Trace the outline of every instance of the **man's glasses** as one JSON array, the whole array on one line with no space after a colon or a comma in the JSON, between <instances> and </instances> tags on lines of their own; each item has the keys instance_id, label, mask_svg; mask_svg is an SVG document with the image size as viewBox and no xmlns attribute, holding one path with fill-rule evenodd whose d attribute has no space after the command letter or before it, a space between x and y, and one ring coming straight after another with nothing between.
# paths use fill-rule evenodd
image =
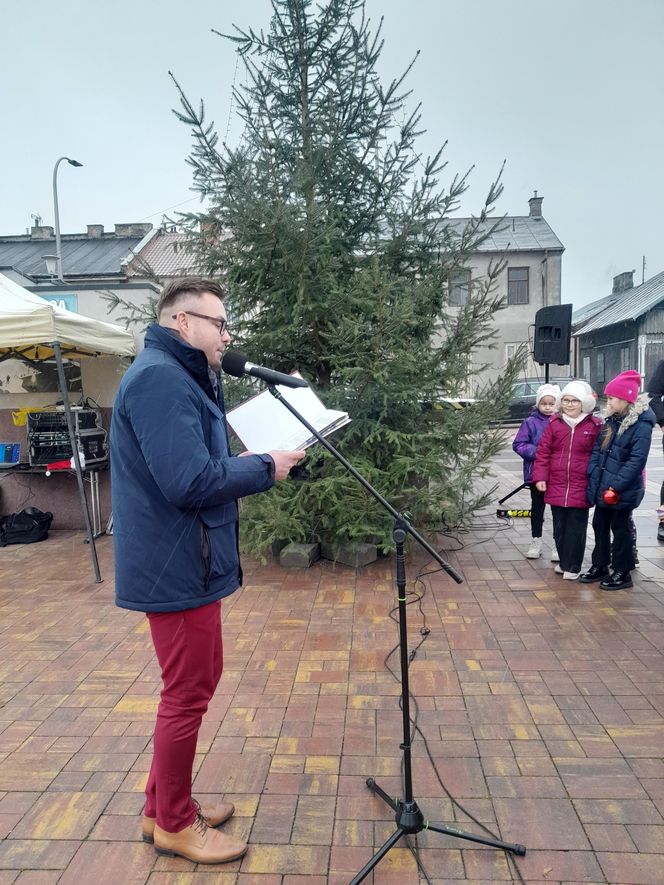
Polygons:
<instances>
[{"instance_id":1,"label":"man's glasses","mask_svg":"<svg viewBox=\"0 0 664 885\"><path fill-rule=\"evenodd\" d=\"M211 322L216 326L219 333L221 336L228 327L227 320L224 318L213 317L185 309L184 314L192 315L196 317L205 319ZM177 319L177 314L172 315L172 319Z\"/></svg>"}]
</instances>

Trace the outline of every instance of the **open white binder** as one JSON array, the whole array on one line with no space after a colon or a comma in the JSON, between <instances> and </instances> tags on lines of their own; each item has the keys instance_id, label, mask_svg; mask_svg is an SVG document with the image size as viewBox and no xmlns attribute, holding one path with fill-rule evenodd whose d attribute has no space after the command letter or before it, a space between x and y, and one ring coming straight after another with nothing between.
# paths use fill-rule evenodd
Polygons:
<instances>
[{"instance_id":1,"label":"open white binder","mask_svg":"<svg viewBox=\"0 0 664 885\"><path fill-rule=\"evenodd\" d=\"M267 389L227 412L226 418L228 423L248 451L256 453L271 451L294 451L307 448L317 442L308 429L277 400ZM346 412L327 409L311 388L292 388L276 385L279 392L323 437L350 423L351 419ZM302 377L298 372L292 372L293 377Z\"/></svg>"}]
</instances>

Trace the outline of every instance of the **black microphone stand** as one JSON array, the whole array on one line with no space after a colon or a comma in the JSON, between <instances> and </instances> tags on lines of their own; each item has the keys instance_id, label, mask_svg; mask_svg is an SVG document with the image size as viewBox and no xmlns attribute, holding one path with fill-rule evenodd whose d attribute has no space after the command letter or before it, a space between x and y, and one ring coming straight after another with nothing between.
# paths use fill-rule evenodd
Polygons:
<instances>
[{"instance_id":1,"label":"black microphone stand","mask_svg":"<svg viewBox=\"0 0 664 885\"><path fill-rule=\"evenodd\" d=\"M406 576L404 544L407 533L414 538L457 583L462 583L463 579L384 497L284 398L274 385L268 385L271 394L285 406L335 458L395 519L393 534L396 548L396 577L399 620L399 636L403 738L400 748L403 752L403 799L392 799L370 776L366 782L367 786L383 800L395 813L396 830L351 881L350 885L355 885L365 879L382 858L405 836L417 834L425 829L488 846L498 848L523 857L526 853L525 846L488 838L427 821L413 796L411 757L411 735L410 728L407 621L406 606Z\"/></svg>"},{"instance_id":2,"label":"black microphone stand","mask_svg":"<svg viewBox=\"0 0 664 885\"><path fill-rule=\"evenodd\" d=\"M520 491L525 488L529 488L531 483L524 482L518 486L502 498L498 500L498 504L502 504Z\"/></svg>"}]
</instances>

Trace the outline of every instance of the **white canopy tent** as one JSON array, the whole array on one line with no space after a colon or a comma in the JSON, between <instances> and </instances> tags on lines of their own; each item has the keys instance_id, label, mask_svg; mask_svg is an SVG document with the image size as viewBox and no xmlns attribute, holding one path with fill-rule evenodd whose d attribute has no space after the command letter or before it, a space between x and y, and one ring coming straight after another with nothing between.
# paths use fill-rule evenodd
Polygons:
<instances>
[{"instance_id":1,"label":"white canopy tent","mask_svg":"<svg viewBox=\"0 0 664 885\"><path fill-rule=\"evenodd\" d=\"M33 362L56 359L60 389L64 405L84 518L97 582L101 580L85 491L81 466L63 367L63 358L77 359L107 355L131 356L135 355L135 342L132 334L118 326L73 313L30 292L4 275L0 273L0 362L11 357Z\"/></svg>"},{"instance_id":2,"label":"white canopy tent","mask_svg":"<svg viewBox=\"0 0 664 885\"><path fill-rule=\"evenodd\" d=\"M24 356L31 360L54 359L52 343L58 340L64 357L73 358L106 354L125 356L135 356L135 347L133 335L121 327L77 314L46 300L27 290L4 275L0 273L0 356L6 357L11 350L13 356Z\"/></svg>"}]
</instances>

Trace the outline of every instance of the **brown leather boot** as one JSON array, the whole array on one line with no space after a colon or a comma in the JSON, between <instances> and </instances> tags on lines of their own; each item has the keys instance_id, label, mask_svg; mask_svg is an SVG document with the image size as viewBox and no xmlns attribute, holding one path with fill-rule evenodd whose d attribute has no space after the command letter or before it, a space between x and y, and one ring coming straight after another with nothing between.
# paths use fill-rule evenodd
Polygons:
<instances>
[{"instance_id":1,"label":"brown leather boot","mask_svg":"<svg viewBox=\"0 0 664 885\"><path fill-rule=\"evenodd\" d=\"M237 860L245 854L248 848L247 843L208 827L203 816L199 814L195 822L178 833L170 833L155 825L154 832L154 846L158 855L179 856L197 863L208 864L219 864Z\"/></svg>"},{"instance_id":2,"label":"brown leather boot","mask_svg":"<svg viewBox=\"0 0 664 885\"><path fill-rule=\"evenodd\" d=\"M233 803L227 802L223 802L201 806L194 800L197 809L203 816L206 822L209 827L216 827L220 826L233 816L235 809ZM153 843L153 837L156 819L143 815L142 822L142 837L144 842Z\"/></svg>"}]
</instances>

